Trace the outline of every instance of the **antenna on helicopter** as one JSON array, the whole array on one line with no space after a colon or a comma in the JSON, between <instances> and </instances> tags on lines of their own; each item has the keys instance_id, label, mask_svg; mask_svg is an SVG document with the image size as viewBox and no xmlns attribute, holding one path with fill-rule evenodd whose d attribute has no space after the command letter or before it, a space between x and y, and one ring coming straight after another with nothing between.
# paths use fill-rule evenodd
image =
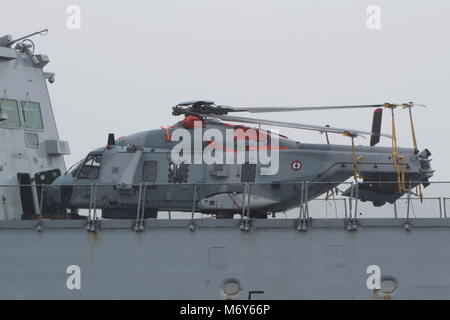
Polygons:
<instances>
[{"instance_id":1,"label":"antenna on helicopter","mask_svg":"<svg viewBox=\"0 0 450 320\"><path fill-rule=\"evenodd\" d=\"M115 137L114 133L109 133L108 136L107 146L110 147L115 145L116 143Z\"/></svg>"}]
</instances>

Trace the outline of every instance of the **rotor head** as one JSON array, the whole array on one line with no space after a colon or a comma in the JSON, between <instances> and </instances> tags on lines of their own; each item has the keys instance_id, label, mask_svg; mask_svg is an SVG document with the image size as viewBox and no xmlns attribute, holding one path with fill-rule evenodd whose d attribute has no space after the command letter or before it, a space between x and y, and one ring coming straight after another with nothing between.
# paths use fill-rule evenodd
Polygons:
<instances>
[{"instance_id":1,"label":"rotor head","mask_svg":"<svg viewBox=\"0 0 450 320\"><path fill-rule=\"evenodd\" d=\"M190 101L182 102L173 107L172 114L176 116L179 115L195 115L199 114L212 115L225 115L234 110L228 107L215 105L213 101L207 100L198 100L196 101Z\"/></svg>"}]
</instances>

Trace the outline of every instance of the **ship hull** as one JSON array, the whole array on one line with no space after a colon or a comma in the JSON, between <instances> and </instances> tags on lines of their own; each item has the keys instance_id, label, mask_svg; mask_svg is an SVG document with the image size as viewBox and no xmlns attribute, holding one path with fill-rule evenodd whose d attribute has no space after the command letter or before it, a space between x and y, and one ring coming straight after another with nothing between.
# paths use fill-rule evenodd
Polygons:
<instances>
[{"instance_id":1,"label":"ship hull","mask_svg":"<svg viewBox=\"0 0 450 320\"><path fill-rule=\"evenodd\" d=\"M2 255L0 262L0 299L249 299L308 299L448 299L450 295L450 220L428 218L409 221L409 231L405 229L406 219L362 219L357 222L357 229L349 232L347 221L343 219L313 219L306 231L298 231L296 219L253 220L249 231L241 231L239 219L227 220L200 219L194 221L194 228L190 228L192 220L147 220L144 232L135 232L131 220L116 220L102 221L96 232L87 232L84 220L35 221L0 221L0 251ZM387 293L368 287L368 280L371 275L370 266L379 266L382 279L393 279L397 287L393 293ZM224 284L231 281L239 283L240 291L234 295L226 295L223 290ZM76 282L72 265L79 268Z\"/></svg>"}]
</instances>

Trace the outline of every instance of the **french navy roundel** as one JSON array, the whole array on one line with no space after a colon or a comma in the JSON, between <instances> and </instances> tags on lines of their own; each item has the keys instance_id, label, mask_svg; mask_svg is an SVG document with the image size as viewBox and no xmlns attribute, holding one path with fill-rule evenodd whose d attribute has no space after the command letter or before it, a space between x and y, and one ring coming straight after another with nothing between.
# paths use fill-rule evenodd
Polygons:
<instances>
[{"instance_id":1,"label":"french navy roundel","mask_svg":"<svg viewBox=\"0 0 450 320\"><path fill-rule=\"evenodd\" d=\"M292 162L291 165L292 170L297 171L299 171L302 167L302 163L300 161L296 160Z\"/></svg>"}]
</instances>

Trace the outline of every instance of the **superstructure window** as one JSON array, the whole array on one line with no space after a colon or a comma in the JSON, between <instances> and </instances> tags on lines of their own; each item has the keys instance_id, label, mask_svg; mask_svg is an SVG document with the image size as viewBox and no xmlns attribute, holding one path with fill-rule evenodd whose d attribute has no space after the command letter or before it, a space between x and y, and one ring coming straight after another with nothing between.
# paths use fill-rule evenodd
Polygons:
<instances>
[{"instance_id":1,"label":"superstructure window","mask_svg":"<svg viewBox=\"0 0 450 320\"><path fill-rule=\"evenodd\" d=\"M30 133L26 132L25 135L25 137L26 145L30 147L39 147L39 140L38 135L34 133Z\"/></svg>"},{"instance_id":2,"label":"superstructure window","mask_svg":"<svg viewBox=\"0 0 450 320\"><path fill-rule=\"evenodd\" d=\"M24 124L25 129L44 129L43 121L41 111L40 104L36 102L26 102L22 101L22 112Z\"/></svg>"},{"instance_id":3,"label":"superstructure window","mask_svg":"<svg viewBox=\"0 0 450 320\"><path fill-rule=\"evenodd\" d=\"M19 115L18 104L16 100L2 99L0 99L0 113L7 116L7 119L5 120L0 121L0 126L5 127L17 128L21 127L21 124Z\"/></svg>"},{"instance_id":4,"label":"superstructure window","mask_svg":"<svg viewBox=\"0 0 450 320\"><path fill-rule=\"evenodd\" d=\"M152 182L156 180L157 174L157 161L144 161L143 168L143 182Z\"/></svg>"},{"instance_id":5,"label":"superstructure window","mask_svg":"<svg viewBox=\"0 0 450 320\"><path fill-rule=\"evenodd\" d=\"M79 171L77 175L78 180L79 179L97 179L99 176L100 169L102 158L102 154L89 154L82 167Z\"/></svg>"}]
</instances>

